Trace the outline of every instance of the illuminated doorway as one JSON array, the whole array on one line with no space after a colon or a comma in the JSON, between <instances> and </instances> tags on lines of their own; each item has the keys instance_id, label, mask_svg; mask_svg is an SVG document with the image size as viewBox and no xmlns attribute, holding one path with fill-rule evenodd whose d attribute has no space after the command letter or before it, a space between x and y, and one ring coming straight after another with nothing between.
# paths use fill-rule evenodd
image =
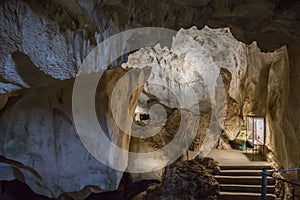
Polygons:
<instances>
[{"instance_id":1,"label":"illuminated doorway","mask_svg":"<svg viewBox=\"0 0 300 200\"><path fill-rule=\"evenodd\" d=\"M263 147L263 151L264 153L265 143L265 117L251 116L250 115L246 117L246 121L247 137L247 142L252 149L253 149L253 153L255 152L257 153L260 147Z\"/></svg>"}]
</instances>

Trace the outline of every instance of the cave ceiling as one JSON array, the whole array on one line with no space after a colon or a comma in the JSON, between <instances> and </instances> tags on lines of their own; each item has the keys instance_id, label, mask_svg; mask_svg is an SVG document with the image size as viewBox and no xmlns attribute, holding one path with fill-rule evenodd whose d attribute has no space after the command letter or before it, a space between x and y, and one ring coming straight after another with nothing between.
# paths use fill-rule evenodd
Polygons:
<instances>
[{"instance_id":1,"label":"cave ceiling","mask_svg":"<svg viewBox=\"0 0 300 200\"><path fill-rule=\"evenodd\" d=\"M49 16L52 14L53 20L59 21L62 30L69 27L86 29L89 33L108 26L107 19L111 19L123 30L136 27L151 26L163 27L177 30L180 28L188 28L192 26L197 26L199 30L206 25L213 28L230 27L232 34L239 40L247 44L257 41L258 45L262 51L273 51L278 48L291 42L300 36L300 1L294 0L205 0L201 1L191 0L113 0L114 1L104 0L93 1L85 0L80 0L60 1L56 0L53 2L48 1L49 7L45 14ZM60 13L53 14L51 9L60 10ZM45 1L40 1L40 4L33 4L37 6L45 5ZM66 17L70 20L64 20L60 17ZM37 11L42 9L32 9Z\"/></svg>"}]
</instances>

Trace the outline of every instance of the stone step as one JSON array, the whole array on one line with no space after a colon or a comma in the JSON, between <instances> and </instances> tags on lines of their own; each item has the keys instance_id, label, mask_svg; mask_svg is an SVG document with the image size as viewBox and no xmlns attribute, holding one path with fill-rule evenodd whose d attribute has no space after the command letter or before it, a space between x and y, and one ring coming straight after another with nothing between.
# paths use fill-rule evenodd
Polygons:
<instances>
[{"instance_id":1,"label":"stone step","mask_svg":"<svg viewBox=\"0 0 300 200\"><path fill-rule=\"evenodd\" d=\"M223 170L262 170L263 168L272 169L270 165L243 165L239 166L235 165L220 165L220 169Z\"/></svg>"},{"instance_id":2,"label":"stone step","mask_svg":"<svg viewBox=\"0 0 300 200\"><path fill-rule=\"evenodd\" d=\"M230 176L214 175L215 179L220 183L218 184L231 184L248 185L261 185L262 183L262 177L260 176ZM275 184L275 180L270 178L268 178L268 185L273 185Z\"/></svg>"},{"instance_id":3,"label":"stone step","mask_svg":"<svg viewBox=\"0 0 300 200\"><path fill-rule=\"evenodd\" d=\"M234 169L236 170L220 170L220 171L219 175L228 176L261 176L262 171L260 170L238 170Z\"/></svg>"},{"instance_id":4,"label":"stone step","mask_svg":"<svg viewBox=\"0 0 300 200\"><path fill-rule=\"evenodd\" d=\"M236 192L220 192L220 200L235 200L233 199L240 200L261 200L261 194L259 193L254 193ZM275 195L271 194L267 194L267 200L274 200L276 198Z\"/></svg>"},{"instance_id":5,"label":"stone step","mask_svg":"<svg viewBox=\"0 0 300 200\"><path fill-rule=\"evenodd\" d=\"M220 190L223 192L243 192L260 193L261 191L261 185L247 185L229 184L220 184ZM275 186L273 185L268 185L267 188L267 192L270 193L274 194L275 188Z\"/></svg>"}]
</instances>

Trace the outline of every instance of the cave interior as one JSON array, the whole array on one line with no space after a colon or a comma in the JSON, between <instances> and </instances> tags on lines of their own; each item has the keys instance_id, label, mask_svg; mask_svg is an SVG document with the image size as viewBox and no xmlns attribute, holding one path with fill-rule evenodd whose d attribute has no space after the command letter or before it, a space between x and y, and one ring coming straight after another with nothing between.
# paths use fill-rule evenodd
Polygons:
<instances>
[{"instance_id":1,"label":"cave interior","mask_svg":"<svg viewBox=\"0 0 300 200\"><path fill-rule=\"evenodd\" d=\"M67 1L51 0L2 0L0 6L0 200L43 199L74 200L111 199L137 200L176 199L300 199L300 100L298 93L300 86L300 1L296 0L141 0L71 0ZM261 171L264 167L269 169L268 185L264 192Z\"/></svg>"}]
</instances>

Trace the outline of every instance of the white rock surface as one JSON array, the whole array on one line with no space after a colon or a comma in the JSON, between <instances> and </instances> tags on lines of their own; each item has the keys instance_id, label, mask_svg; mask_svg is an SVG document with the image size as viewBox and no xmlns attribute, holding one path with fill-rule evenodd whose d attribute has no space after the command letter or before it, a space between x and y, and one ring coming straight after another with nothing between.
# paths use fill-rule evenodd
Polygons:
<instances>
[{"instance_id":1,"label":"white rock surface","mask_svg":"<svg viewBox=\"0 0 300 200\"><path fill-rule=\"evenodd\" d=\"M146 94L148 93L159 99L159 102L171 108L180 108L190 110L199 110L199 100L205 101L203 98L206 89L203 83L203 79L199 73L194 72L194 69L186 62L175 54L169 51L167 48L161 49L159 45L153 49L147 48L130 55L127 63L121 66L125 68L140 68L151 67L151 74L144 88Z\"/></svg>"},{"instance_id":2,"label":"white rock surface","mask_svg":"<svg viewBox=\"0 0 300 200\"><path fill-rule=\"evenodd\" d=\"M272 87L273 83L268 86L269 70L272 65L277 69L286 67L289 64L284 61L288 53L282 48L272 53L262 53L255 43L247 45L237 41L231 34L228 28L220 29L211 29L207 27L199 30L195 27L188 29L181 29L177 34L173 41L171 50L159 47L142 49L130 55L128 62L121 66L125 68L143 68L147 66L152 67L152 72L147 84L144 89L145 94L155 95L159 102L169 107L181 108L189 110L195 113L196 108L200 106L200 111L207 111L212 107L217 111L223 111L216 107L227 101L227 113L218 115L221 112L216 112L218 125L224 129L230 139L234 139L244 119L243 116L248 114L265 115L267 102L268 87ZM223 78L223 83L218 82L221 75Z\"/></svg>"},{"instance_id":3,"label":"white rock surface","mask_svg":"<svg viewBox=\"0 0 300 200\"><path fill-rule=\"evenodd\" d=\"M226 129L224 122L226 118L225 107L229 97L234 99L238 99L240 94L239 86L243 77L245 76L247 64L246 52L247 48L245 44L237 41L233 37L228 29L211 29L207 27L199 30L195 27L188 29L181 29L173 40L172 49L158 47L142 49L130 55L128 62L122 65L123 68L140 68L151 67L152 71L148 81L144 88L144 94L155 97L161 103L171 108L179 108L188 110L198 115L202 112L206 113L213 109L212 113L218 122L218 126ZM226 89L226 83L219 80L222 68L228 70L232 78L228 82L228 92ZM227 98L226 92L229 93Z\"/></svg>"},{"instance_id":4,"label":"white rock surface","mask_svg":"<svg viewBox=\"0 0 300 200\"><path fill-rule=\"evenodd\" d=\"M203 29L199 30L195 27L185 30L181 28L173 42L172 51L176 54L184 58L185 62L190 63L203 77L207 77L206 83L210 90L213 97L214 95L214 88L209 88L215 86L221 67L227 69L232 75L232 79L230 83L230 87L229 94L231 97L236 99L238 96L238 91L237 89L240 84L240 80L244 75L246 71L246 45L238 41L233 37L228 28L218 29L212 29L205 26Z\"/></svg>"}]
</instances>

